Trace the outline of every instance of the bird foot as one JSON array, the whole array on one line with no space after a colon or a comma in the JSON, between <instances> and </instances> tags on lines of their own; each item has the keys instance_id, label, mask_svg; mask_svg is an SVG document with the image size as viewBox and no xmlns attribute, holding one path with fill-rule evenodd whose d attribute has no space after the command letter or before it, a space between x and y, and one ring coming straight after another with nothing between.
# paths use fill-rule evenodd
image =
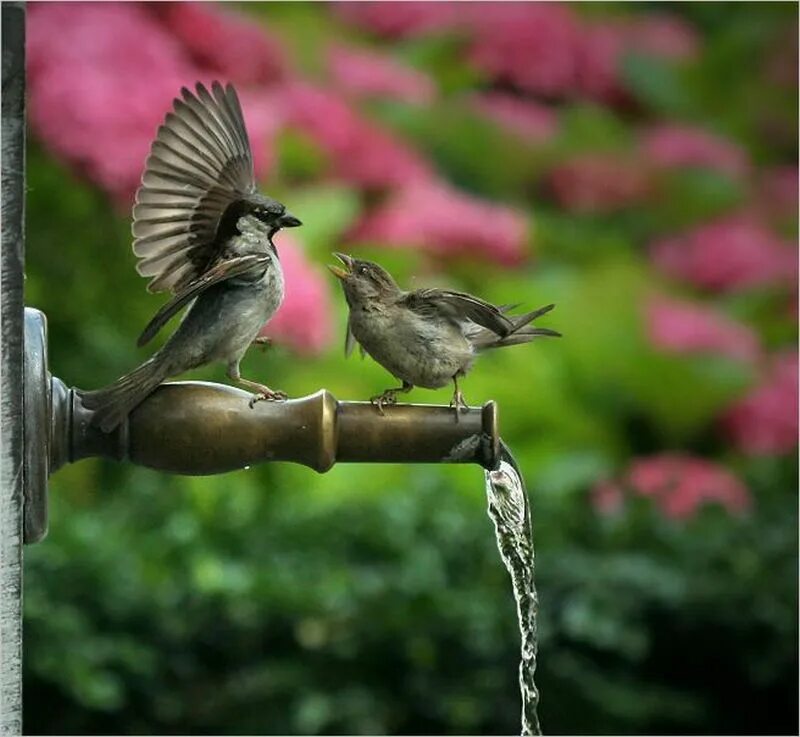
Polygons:
<instances>
[{"instance_id":1,"label":"bird foot","mask_svg":"<svg viewBox=\"0 0 800 737\"><path fill-rule=\"evenodd\" d=\"M456 414L455 416L456 422L459 422L459 413L469 411L469 407L462 393L459 389L454 394L449 406L455 408Z\"/></svg>"},{"instance_id":2,"label":"bird foot","mask_svg":"<svg viewBox=\"0 0 800 737\"><path fill-rule=\"evenodd\" d=\"M395 405L397 402L397 390L389 389L378 395L371 397L370 401L378 410L381 415L384 415L383 407L389 405Z\"/></svg>"},{"instance_id":3,"label":"bird foot","mask_svg":"<svg viewBox=\"0 0 800 737\"><path fill-rule=\"evenodd\" d=\"M252 395L248 404L251 410L258 401L283 401L289 398L285 392L277 390L272 390L265 387L262 391Z\"/></svg>"}]
</instances>

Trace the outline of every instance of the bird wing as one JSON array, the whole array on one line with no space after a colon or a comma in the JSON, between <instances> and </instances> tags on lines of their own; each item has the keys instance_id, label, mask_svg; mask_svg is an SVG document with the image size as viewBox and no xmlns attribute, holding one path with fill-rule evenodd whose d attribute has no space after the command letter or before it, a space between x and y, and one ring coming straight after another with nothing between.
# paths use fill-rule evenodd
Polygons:
<instances>
[{"instance_id":1,"label":"bird wing","mask_svg":"<svg viewBox=\"0 0 800 737\"><path fill-rule=\"evenodd\" d=\"M349 314L348 317L346 331L345 344L344 349L345 353L345 357L349 357L351 354L355 345L356 341L351 329L351 320Z\"/></svg>"},{"instance_id":2,"label":"bird wing","mask_svg":"<svg viewBox=\"0 0 800 737\"><path fill-rule=\"evenodd\" d=\"M249 254L220 261L198 278L176 293L172 299L160 308L145 328L137 341L137 345L141 347L152 339L169 319L188 303L212 286L219 283L246 273L251 273L259 268L267 268L271 262L270 255Z\"/></svg>"},{"instance_id":3,"label":"bird wing","mask_svg":"<svg viewBox=\"0 0 800 737\"><path fill-rule=\"evenodd\" d=\"M366 354L364 347L358 342L353 333L351 327L351 320L349 314L348 316L346 330L344 352L345 350L345 357L349 357L351 354L356 344L358 344L361 358L363 359Z\"/></svg>"},{"instance_id":4,"label":"bird wing","mask_svg":"<svg viewBox=\"0 0 800 737\"><path fill-rule=\"evenodd\" d=\"M408 308L426 317L443 317L459 323L468 320L487 329L500 336L507 336L513 329L513 324L504 314L502 309L476 297L462 292L430 288L407 293L401 300Z\"/></svg>"},{"instance_id":5,"label":"bird wing","mask_svg":"<svg viewBox=\"0 0 800 737\"><path fill-rule=\"evenodd\" d=\"M230 205L255 190L252 155L239 100L233 86L213 82L210 92L198 82L195 95L184 87L158 130L147 160L133 210L133 252L138 257L137 270L142 276L152 277L147 289L153 292L168 290L177 292L195 280L221 256L216 237L220 221Z\"/></svg>"}]
</instances>

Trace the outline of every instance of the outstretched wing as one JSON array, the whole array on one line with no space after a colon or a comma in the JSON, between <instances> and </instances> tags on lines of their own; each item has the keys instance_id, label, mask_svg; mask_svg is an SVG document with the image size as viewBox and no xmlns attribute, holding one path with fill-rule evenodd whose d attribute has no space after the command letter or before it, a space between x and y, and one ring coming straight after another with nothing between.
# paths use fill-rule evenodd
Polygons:
<instances>
[{"instance_id":1,"label":"outstretched wing","mask_svg":"<svg viewBox=\"0 0 800 737\"><path fill-rule=\"evenodd\" d=\"M179 291L202 275L219 256L216 235L221 219L230 205L255 190L252 155L239 101L233 86L214 82L210 92L198 82L195 95L184 87L160 128L151 148L133 210L133 251L138 258L137 269L141 275L152 278L147 288L154 292L166 290Z\"/></svg>"},{"instance_id":2,"label":"outstretched wing","mask_svg":"<svg viewBox=\"0 0 800 737\"><path fill-rule=\"evenodd\" d=\"M175 295L172 299L160 308L145 328L137 341L137 345L141 347L151 340L169 320L175 314L189 302L214 285L232 278L268 267L271 262L270 255L248 254L219 262L197 279L189 284Z\"/></svg>"},{"instance_id":3,"label":"outstretched wing","mask_svg":"<svg viewBox=\"0 0 800 737\"><path fill-rule=\"evenodd\" d=\"M512 332L514 327L510 319L504 315L503 309L471 295L454 291L431 288L408 292L402 299L407 307L422 315L430 317L444 317L458 323L468 320L487 329L500 336L505 336Z\"/></svg>"}]
</instances>

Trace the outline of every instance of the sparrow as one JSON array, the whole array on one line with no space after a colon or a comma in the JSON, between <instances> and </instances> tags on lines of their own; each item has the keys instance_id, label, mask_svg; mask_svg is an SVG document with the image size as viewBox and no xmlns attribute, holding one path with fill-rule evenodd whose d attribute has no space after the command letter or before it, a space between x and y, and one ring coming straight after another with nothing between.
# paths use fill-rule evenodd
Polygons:
<instances>
[{"instance_id":1,"label":"sparrow","mask_svg":"<svg viewBox=\"0 0 800 737\"><path fill-rule=\"evenodd\" d=\"M496 306L469 294L450 290L430 288L404 292L385 269L373 262L355 259L342 253L333 253L343 266L333 265L328 268L340 280L349 309L344 354L349 355L357 341L360 348L402 382L402 386L388 389L370 399L382 415L384 406L397 403L397 393L406 393L416 386L435 389L453 382L454 392L450 406L455 408L457 421L459 411L468 407L457 381L469 372L478 354L486 350L525 343L539 336L561 337L560 333L548 328L530 326L530 322L554 309L553 303L517 317L507 314L516 305Z\"/></svg>"},{"instance_id":2,"label":"sparrow","mask_svg":"<svg viewBox=\"0 0 800 737\"><path fill-rule=\"evenodd\" d=\"M250 145L238 96L233 86L213 82L210 92L199 82L194 92L183 88L153 140L132 211L133 252L138 259L137 273L151 278L147 289L152 292L169 291L174 296L156 313L137 340L140 347L149 342L173 315L189 305L175 332L153 356L106 388L80 393L84 407L94 410L92 423L109 433L164 380L210 362L224 362L230 379L256 392L250 401L286 399L286 394L240 376L239 363L251 344L267 342L257 334L282 303L284 292L283 272L273 238L280 229L302 225L280 202L257 192Z\"/></svg>"}]
</instances>

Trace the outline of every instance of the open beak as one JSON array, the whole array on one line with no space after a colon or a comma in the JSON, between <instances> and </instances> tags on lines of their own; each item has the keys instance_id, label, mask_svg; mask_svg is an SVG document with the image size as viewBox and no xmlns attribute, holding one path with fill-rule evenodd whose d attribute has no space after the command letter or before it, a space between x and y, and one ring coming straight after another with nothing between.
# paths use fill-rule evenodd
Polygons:
<instances>
[{"instance_id":1,"label":"open beak","mask_svg":"<svg viewBox=\"0 0 800 737\"><path fill-rule=\"evenodd\" d=\"M328 267L335 276L341 280L344 280L352 274L353 259L349 256L338 252L334 252L333 255L342 263L345 268L343 268L337 265L329 265Z\"/></svg>"},{"instance_id":2,"label":"open beak","mask_svg":"<svg viewBox=\"0 0 800 737\"><path fill-rule=\"evenodd\" d=\"M287 228L298 227L303 223L297 218L287 212L286 212L277 219L277 225L281 228Z\"/></svg>"}]
</instances>

